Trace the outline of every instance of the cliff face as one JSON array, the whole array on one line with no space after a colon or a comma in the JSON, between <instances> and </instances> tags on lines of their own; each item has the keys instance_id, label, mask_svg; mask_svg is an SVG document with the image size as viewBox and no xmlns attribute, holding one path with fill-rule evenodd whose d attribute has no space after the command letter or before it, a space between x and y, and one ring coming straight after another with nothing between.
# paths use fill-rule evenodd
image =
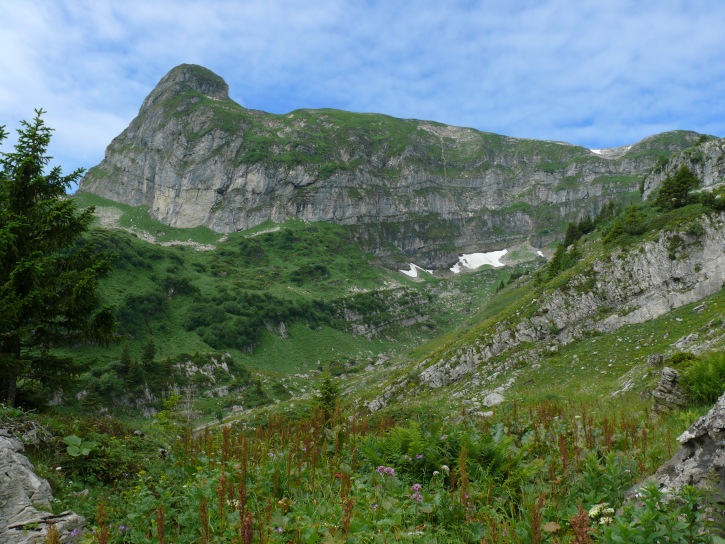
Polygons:
<instances>
[{"instance_id":1,"label":"cliff face","mask_svg":"<svg viewBox=\"0 0 725 544\"><path fill-rule=\"evenodd\" d=\"M646 242L635 249L618 249L606 257L594 259L583 273L566 274L561 286L547 291L519 306L515 313L507 316L497 316L474 335L452 343L419 364L417 386L437 388L464 381L471 388L484 386L502 374L515 379L517 367L538 361L547 354L596 332L611 332L631 324L643 323L664 315L673 309L699 301L720 291L725 285L725 213L714 213L696 220L698 228L684 226L681 232L660 232L657 239ZM380 396L367 404L370 409L376 410L398 396L409 383L409 376L389 384ZM697 339L699 333L693 332L692 339L707 345L707 339ZM723 331L712 329L718 339Z\"/></svg>"},{"instance_id":2,"label":"cliff face","mask_svg":"<svg viewBox=\"0 0 725 544\"><path fill-rule=\"evenodd\" d=\"M104 161L87 173L79 188L125 204L149 206L151 215L167 225L179 227L206 226L221 233L247 229L269 220L279 222L292 218L355 225L360 241L383 256L398 248L424 266L452 265L459 252L495 249L531 236L534 243L546 242L567 222L595 212L609 199L636 198L642 179L661 158L694 145L700 135L690 132L673 132L649 138L632 146L599 152L563 143L519 139L425 121L397 119L377 114L358 114L334 110L299 110L281 116L243 108L229 98L227 84L218 76L199 66L183 65L171 70L151 93L128 128L109 145Z\"/></svg>"},{"instance_id":3,"label":"cliff face","mask_svg":"<svg viewBox=\"0 0 725 544\"><path fill-rule=\"evenodd\" d=\"M644 192L643 196L647 198L657 190L668 175L672 175L683 165L689 167L693 172L703 183L703 188L708 189L725 182L725 139L715 139L703 142L698 145L673 155L670 160L656 167L645 179L643 185Z\"/></svg>"}]
</instances>

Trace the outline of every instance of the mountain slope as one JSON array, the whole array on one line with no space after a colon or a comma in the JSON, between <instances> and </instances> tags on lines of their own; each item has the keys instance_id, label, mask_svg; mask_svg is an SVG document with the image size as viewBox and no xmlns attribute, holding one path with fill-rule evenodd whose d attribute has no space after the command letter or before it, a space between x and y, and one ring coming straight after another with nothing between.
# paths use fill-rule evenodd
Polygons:
<instances>
[{"instance_id":1,"label":"mountain slope","mask_svg":"<svg viewBox=\"0 0 725 544\"><path fill-rule=\"evenodd\" d=\"M151 216L172 227L206 226L220 233L244 230L270 220L278 223L290 218L356 225L357 240L380 256L391 256L401 250L425 267L451 266L459 253L497 249L528 238L537 246L550 242L569 220L596 213L607 200L626 201L638 200L641 180L661 160L696 143L699 134L680 131L653 136L627 148L596 152L564 143L519 139L426 121L396 119L385 115L352 113L335 110L299 110L280 116L243 108L228 98L228 86L219 76L200 66L182 65L171 70L145 100L136 118L108 147L104 161L89 171L78 189L127 204L148 206Z\"/></svg>"},{"instance_id":2,"label":"mountain slope","mask_svg":"<svg viewBox=\"0 0 725 544\"><path fill-rule=\"evenodd\" d=\"M452 387L465 397L485 396L503 384L502 392L523 375L530 377L539 366L548 365L563 347L662 318L683 325L649 328L632 348L631 356L616 366L624 382L640 357L649 352L648 346L667 346L667 350L687 349L697 351L722 347L725 339L722 328L723 290L725 279L725 213L702 210L698 204L651 219L649 232L639 239L617 244L598 238L586 242L580 250L585 255L575 266L538 285L533 280L523 280L511 290L500 295L504 302L482 322L428 353L368 400L368 406L375 410L391 401L412 384L420 390ZM581 362L589 370L605 360L618 357L619 345L604 346L601 362L597 356ZM691 309L673 317L672 313L683 306ZM568 363L578 363L577 356Z\"/></svg>"}]
</instances>

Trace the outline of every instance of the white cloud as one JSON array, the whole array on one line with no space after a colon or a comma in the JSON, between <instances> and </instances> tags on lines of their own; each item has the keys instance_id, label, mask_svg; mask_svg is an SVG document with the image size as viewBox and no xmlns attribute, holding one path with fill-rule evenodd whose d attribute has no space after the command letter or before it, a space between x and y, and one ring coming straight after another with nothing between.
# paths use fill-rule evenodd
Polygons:
<instances>
[{"instance_id":1,"label":"white cloud","mask_svg":"<svg viewBox=\"0 0 725 544\"><path fill-rule=\"evenodd\" d=\"M5 53L0 59L0 123L16 129L18 120L31 117L34 106L48 109L47 123L56 128L55 155L67 169L98 163L106 145L135 115L143 99L168 69L185 61L208 66L228 81L231 96L245 106L280 113L303 107L333 107L445 122L509 135L568 141L596 149L630 143L659 131L680 128L725 135L725 106L721 100L725 86L725 36L719 23L725 19L725 3L712 0L666 2L625 0L573 3L565 0L497 2L493 0L442 2L427 0L410 3L368 0L330 0L312 3L293 0L214 1L82 0L7 0L0 5L0 46Z\"/></svg>"}]
</instances>

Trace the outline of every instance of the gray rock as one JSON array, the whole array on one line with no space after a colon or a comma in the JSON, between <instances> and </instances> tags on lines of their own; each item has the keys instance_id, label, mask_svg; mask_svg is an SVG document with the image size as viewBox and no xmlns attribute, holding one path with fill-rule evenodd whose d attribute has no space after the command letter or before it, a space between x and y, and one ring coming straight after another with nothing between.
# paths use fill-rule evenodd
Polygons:
<instances>
[{"instance_id":1,"label":"gray rock","mask_svg":"<svg viewBox=\"0 0 725 544\"><path fill-rule=\"evenodd\" d=\"M665 359L663 354L651 354L650 356L649 354L647 361L648 361L648 365L654 367L661 367L663 364Z\"/></svg>"},{"instance_id":2,"label":"gray rock","mask_svg":"<svg viewBox=\"0 0 725 544\"><path fill-rule=\"evenodd\" d=\"M505 399L502 393L498 392L492 392L485 397L481 402L482 406L491 407L503 403Z\"/></svg>"},{"instance_id":3,"label":"gray rock","mask_svg":"<svg viewBox=\"0 0 725 544\"><path fill-rule=\"evenodd\" d=\"M103 162L89 171L78 188L125 204L149 206L150 215L165 224L177 227L206 226L220 233L248 229L269 220L280 222L291 218L355 225L360 240L367 240L384 257L391 243L425 268L451 266L461 253L499 249L535 235L541 247L543 225L537 206L549 206L557 222L563 219L579 220L583 209L594 214L605 203L639 189L640 180L656 165L657 155L648 151L654 148L669 154L691 146L700 135L682 131L679 138L660 139L653 137L618 151L598 155L585 148L558 142L534 142L429 122L344 113L345 120L326 110L302 110L282 116L246 109L229 99L227 83L201 66L183 65L171 70L150 94L129 127L109 144ZM431 236L432 230L445 234Z\"/></svg>"},{"instance_id":4,"label":"gray rock","mask_svg":"<svg viewBox=\"0 0 725 544\"><path fill-rule=\"evenodd\" d=\"M63 538L75 529L81 529L85 524L85 519L72 512L66 512L56 515L51 513L52 494L50 486L46 480L38 477L34 472L32 465L22 453L23 445L16 439L5 434L0 436L0 541L4 544L32 544L44 542L50 525L55 525Z\"/></svg>"},{"instance_id":5,"label":"gray rock","mask_svg":"<svg viewBox=\"0 0 725 544\"><path fill-rule=\"evenodd\" d=\"M651 483L656 483L663 491L676 493L685 485L692 485L700 487L707 487L712 486L721 496L725 496L725 394L723 394L709 412L698 420L678 438L681 448L673 458L659 468L655 474L644 482L639 488Z\"/></svg>"},{"instance_id":6,"label":"gray rock","mask_svg":"<svg viewBox=\"0 0 725 544\"><path fill-rule=\"evenodd\" d=\"M664 412L679 409L686 405L687 401L687 396L680 383L680 376L677 370L669 367L662 368L661 379L652 394L655 402L655 411Z\"/></svg>"}]
</instances>

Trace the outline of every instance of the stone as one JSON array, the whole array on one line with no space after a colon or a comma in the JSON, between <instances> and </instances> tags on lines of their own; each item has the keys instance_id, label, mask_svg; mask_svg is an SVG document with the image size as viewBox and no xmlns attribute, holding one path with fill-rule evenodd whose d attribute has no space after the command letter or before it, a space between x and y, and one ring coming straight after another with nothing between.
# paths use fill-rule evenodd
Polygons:
<instances>
[{"instance_id":1,"label":"stone","mask_svg":"<svg viewBox=\"0 0 725 544\"><path fill-rule=\"evenodd\" d=\"M535 209L542 205L551 206L556 220L578 218L581 209L597 210L607 202L639 187L639 182L657 163L658 155L644 150L659 149L668 156L696 144L700 134L684 131L665 139L654 136L638 144L599 155L581 147L555 142L538 142L488 134L477 130L412 119L391 119L370 124L370 117L346 112L344 121L324 110L307 110L278 116L243 108L229 98L228 87L222 78L202 66L180 65L165 75L144 101L137 117L107 148L104 160L85 175L78 189L133 206L146 205L154 218L169 226L185 228L203 225L221 233L245 230L270 220L279 223L291 218L354 225L359 240L370 240L379 256L402 251L423 268L449 268L462 253L496 250L541 234L542 223ZM455 150L455 165L446 163L447 149ZM565 167L551 169L552 160L565 162ZM422 236L437 229L446 236ZM617 183L602 182L616 177Z\"/></svg>"},{"instance_id":2,"label":"stone","mask_svg":"<svg viewBox=\"0 0 725 544\"><path fill-rule=\"evenodd\" d=\"M665 359L663 354L651 354L650 356L649 354L647 361L649 366L656 367L661 367L664 363L664 359Z\"/></svg>"},{"instance_id":3,"label":"stone","mask_svg":"<svg viewBox=\"0 0 725 544\"><path fill-rule=\"evenodd\" d=\"M721 497L725 496L725 394L723 394L709 412L698 420L678 438L681 447L674 457L659 468L655 474L637 487L639 489L654 482L665 492L676 493L685 485L714 489Z\"/></svg>"},{"instance_id":4,"label":"stone","mask_svg":"<svg viewBox=\"0 0 725 544\"><path fill-rule=\"evenodd\" d=\"M687 396L680 383L680 376L678 371L670 367L666 367L662 369L660 381L652 394L655 404L655 411L660 412L665 412L679 409L685 406L687 402Z\"/></svg>"},{"instance_id":5,"label":"stone","mask_svg":"<svg viewBox=\"0 0 725 544\"><path fill-rule=\"evenodd\" d=\"M34 544L44 542L50 525L54 525L63 538L74 530L80 530L85 524L85 519L72 512L65 512L55 515L51 513L52 492L49 483L36 475L30 462L23 454L23 446L21 442L0 429L0 542L4 544Z\"/></svg>"},{"instance_id":6,"label":"stone","mask_svg":"<svg viewBox=\"0 0 725 544\"><path fill-rule=\"evenodd\" d=\"M503 403L505 399L502 393L498 392L492 392L487 395L481 402L482 405L486 407L492 407L497 405Z\"/></svg>"}]
</instances>

